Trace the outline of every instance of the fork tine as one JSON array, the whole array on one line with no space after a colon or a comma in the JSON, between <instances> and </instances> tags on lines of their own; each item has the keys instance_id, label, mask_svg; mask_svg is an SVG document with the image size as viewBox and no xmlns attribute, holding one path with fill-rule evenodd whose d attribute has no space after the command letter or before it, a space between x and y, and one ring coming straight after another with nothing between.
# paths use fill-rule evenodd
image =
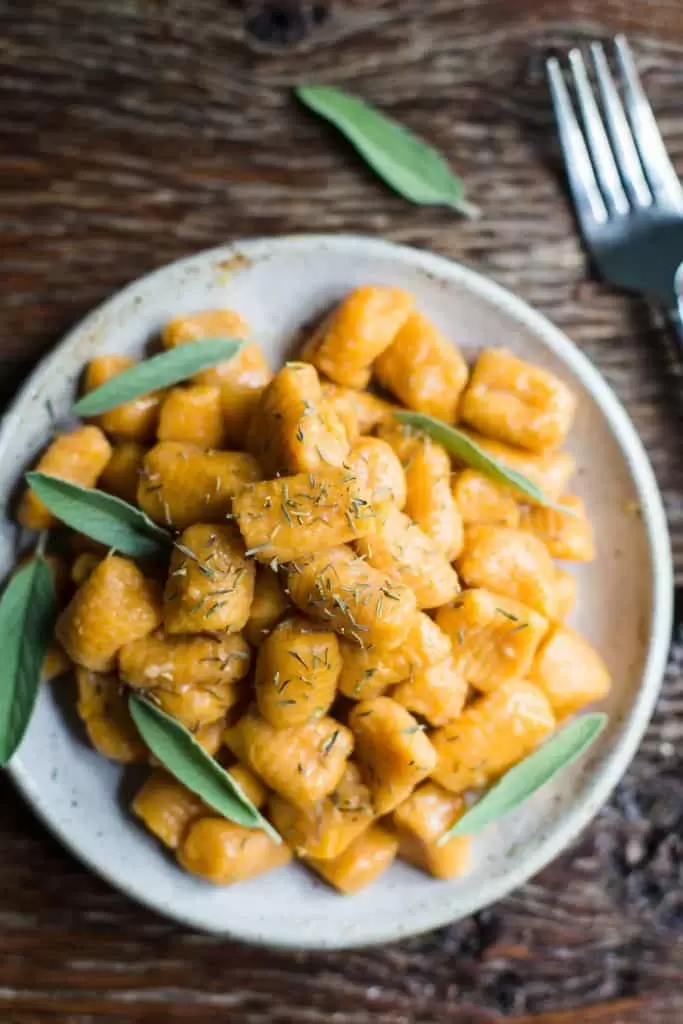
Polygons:
<instances>
[{"instance_id":1,"label":"fork tine","mask_svg":"<svg viewBox=\"0 0 683 1024\"><path fill-rule=\"evenodd\" d=\"M617 90L602 44L594 41L590 45L603 109L612 141L613 152L621 172L622 179L633 203L642 208L651 206L653 198L646 180L621 99Z\"/></svg>"},{"instance_id":2,"label":"fork tine","mask_svg":"<svg viewBox=\"0 0 683 1024\"><path fill-rule=\"evenodd\" d=\"M582 53L577 49L573 49L568 56L587 138L589 151L606 202L615 214L624 215L629 212L629 201L624 191L600 112L588 76Z\"/></svg>"},{"instance_id":3,"label":"fork tine","mask_svg":"<svg viewBox=\"0 0 683 1024\"><path fill-rule=\"evenodd\" d=\"M556 58L550 58L546 63L549 84L567 176L576 211L584 234L588 234L598 225L604 224L608 219L608 211L601 194L590 159L583 135L575 114L559 62Z\"/></svg>"},{"instance_id":4,"label":"fork tine","mask_svg":"<svg viewBox=\"0 0 683 1024\"><path fill-rule=\"evenodd\" d=\"M626 106L641 160L653 194L658 202L679 210L683 210L683 189L668 155L650 104L643 89L630 48L624 35L620 34L615 37L615 51L624 83Z\"/></svg>"}]
</instances>

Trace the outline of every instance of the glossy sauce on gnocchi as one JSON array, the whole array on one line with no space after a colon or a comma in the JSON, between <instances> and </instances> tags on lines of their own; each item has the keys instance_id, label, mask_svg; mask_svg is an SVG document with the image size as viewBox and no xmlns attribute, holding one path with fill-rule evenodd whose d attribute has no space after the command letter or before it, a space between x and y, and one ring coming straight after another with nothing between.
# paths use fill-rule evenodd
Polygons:
<instances>
[{"instance_id":1,"label":"glossy sauce on gnocchi","mask_svg":"<svg viewBox=\"0 0 683 1024\"><path fill-rule=\"evenodd\" d=\"M588 511L568 487L575 463L560 448L571 426L576 398L562 380L503 349L485 349L472 366L401 289L369 285L356 289L325 317L293 360L273 373L253 337L234 358L185 382L126 403L53 440L36 465L41 472L115 494L175 533L177 543L167 564L124 558L75 533L70 562L50 560L64 602L44 675L69 661L76 667L78 711L92 746L113 761L150 763L150 774L131 805L133 813L187 871L217 885L234 884L286 864L294 857L342 893L355 893L385 872L396 857L443 880L466 872L471 841L465 836L438 843L476 797L545 739L560 721L609 692L609 674L598 652L564 622L576 599L576 581L566 563L590 561L595 552ZM141 691L190 730L279 831L284 843L221 817L156 764L133 726L125 698L127 690ZM569 512L528 504L519 493L452 459L441 445L393 418L400 407L426 413L465 430L502 463L526 475ZM224 332L248 336L248 327L234 310L207 310L171 321L160 336L168 349ZM84 388L91 390L133 365L127 356L102 356L85 368ZM52 528L56 520L29 488L20 501L18 520L29 528Z\"/></svg>"}]
</instances>

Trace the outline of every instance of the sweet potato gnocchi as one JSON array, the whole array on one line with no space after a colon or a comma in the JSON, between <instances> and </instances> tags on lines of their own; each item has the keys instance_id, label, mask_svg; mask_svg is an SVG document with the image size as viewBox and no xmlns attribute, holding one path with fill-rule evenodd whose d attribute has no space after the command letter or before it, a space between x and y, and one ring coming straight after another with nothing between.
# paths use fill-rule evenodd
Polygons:
<instances>
[{"instance_id":1,"label":"sweet potato gnocchi","mask_svg":"<svg viewBox=\"0 0 683 1024\"><path fill-rule=\"evenodd\" d=\"M218 886L237 883L287 864L293 856L342 893L353 893L377 879L397 857L441 880L461 875L470 863L470 836L438 842L478 795L549 736L559 721L609 692L609 673L598 653L565 622L576 599L577 581L565 563L591 561L596 547L584 502L566 490L575 462L560 448L571 426L576 398L564 382L501 348L482 351L473 365L400 289L368 284L347 295L303 344L299 357L274 373L251 336L233 359L93 417L91 423L55 438L37 463L43 473L111 493L137 507L172 535L174 545L164 563L126 557L74 536L72 561L62 567L71 598L60 613L51 658L75 665L78 712L93 748L120 763L147 762L151 772L131 804L136 819L191 873ZM128 709L127 692L140 692L185 726L275 827L281 838L228 820L165 771L143 743ZM393 417L402 406L459 425L491 456L530 479L567 512L528 502L521 493L450 456L444 447ZM233 310L209 310L172 320L161 333L166 349L222 334L248 336L248 326ZM126 356L97 356L85 370L87 392L135 364ZM51 528L57 520L29 488L22 497L17 518L28 528Z\"/></svg>"}]
</instances>

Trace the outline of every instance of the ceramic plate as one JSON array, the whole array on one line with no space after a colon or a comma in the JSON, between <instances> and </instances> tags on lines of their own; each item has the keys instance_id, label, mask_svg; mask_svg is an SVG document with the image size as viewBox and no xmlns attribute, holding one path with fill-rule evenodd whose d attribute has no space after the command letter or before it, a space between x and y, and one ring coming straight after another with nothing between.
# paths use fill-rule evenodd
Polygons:
<instances>
[{"instance_id":1,"label":"ceramic plate","mask_svg":"<svg viewBox=\"0 0 683 1024\"><path fill-rule=\"evenodd\" d=\"M100 352L139 353L169 318L210 307L234 306L251 324L274 367L281 363L299 329L361 283L393 284L414 292L419 307L471 357L483 346L502 345L562 376L579 394L578 417L569 444L581 467L572 487L586 500L596 531L598 559L580 568L580 602L572 622L604 654L615 684L608 702L609 726L590 753L521 808L476 838L472 871L462 879L440 883L399 862L371 888L351 898L340 896L296 865L234 887L217 888L184 874L125 810L132 790L124 772L89 749L73 718L74 693L69 681L43 689L27 736L10 769L15 782L35 811L74 853L107 880L142 903L191 926L254 943L300 948L342 948L392 940L454 921L504 896L554 858L594 816L629 764L650 717L663 673L670 634L672 591L671 563L665 516L650 465L627 415L599 374L562 333L513 295L456 263L408 248L359 237L306 236L245 242L202 253L151 274L122 291L82 322L36 370L14 403L0 431L0 469L3 492L9 495L50 435L49 403L60 418L67 416L84 363ZM14 534L6 512L0 525L0 571L10 569Z\"/></svg>"}]
</instances>

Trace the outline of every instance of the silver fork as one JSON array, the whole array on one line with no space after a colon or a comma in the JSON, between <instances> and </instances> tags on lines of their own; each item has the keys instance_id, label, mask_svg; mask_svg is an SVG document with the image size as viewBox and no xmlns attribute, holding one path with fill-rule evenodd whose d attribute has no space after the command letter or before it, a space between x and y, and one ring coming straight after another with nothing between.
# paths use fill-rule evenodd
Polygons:
<instances>
[{"instance_id":1,"label":"silver fork","mask_svg":"<svg viewBox=\"0 0 683 1024\"><path fill-rule=\"evenodd\" d=\"M576 48L568 54L568 65L580 113L580 123L559 61L555 57L547 60L547 72L568 181L581 231L588 249L602 278L621 287L638 291L663 304L676 325L683 345L683 188L668 155L657 123L640 81L628 42L622 34L613 41L623 100L601 43L590 43L594 77L597 84L597 97L582 52Z\"/></svg>"}]
</instances>

